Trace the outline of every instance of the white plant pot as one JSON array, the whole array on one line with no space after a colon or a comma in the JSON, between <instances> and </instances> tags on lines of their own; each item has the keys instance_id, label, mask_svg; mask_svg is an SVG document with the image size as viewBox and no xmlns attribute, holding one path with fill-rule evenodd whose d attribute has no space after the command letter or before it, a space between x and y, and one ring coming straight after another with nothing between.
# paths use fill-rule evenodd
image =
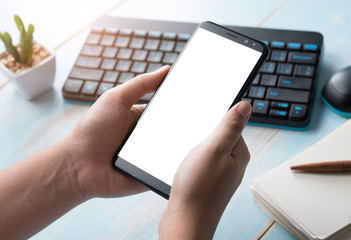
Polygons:
<instances>
[{"instance_id":1,"label":"white plant pot","mask_svg":"<svg viewBox=\"0 0 351 240\"><path fill-rule=\"evenodd\" d=\"M27 100L31 100L42 94L52 88L55 77L55 68L56 70L55 56L54 52L44 47L46 49L50 52L51 55L33 67L30 68L19 74L15 74L7 68L7 67L0 63L0 68L5 74L22 96ZM4 56L5 52L0 54L0 60Z\"/></svg>"}]
</instances>

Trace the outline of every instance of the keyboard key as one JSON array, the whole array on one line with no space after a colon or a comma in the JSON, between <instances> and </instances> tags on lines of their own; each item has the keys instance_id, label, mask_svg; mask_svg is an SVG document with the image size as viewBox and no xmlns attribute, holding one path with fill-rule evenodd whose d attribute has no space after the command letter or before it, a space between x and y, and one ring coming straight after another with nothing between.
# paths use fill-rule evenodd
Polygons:
<instances>
[{"instance_id":1,"label":"keyboard key","mask_svg":"<svg viewBox=\"0 0 351 240\"><path fill-rule=\"evenodd\" d=\"M110 83L101 83L98 88L97 93L96 91L96 95L100 96L101 95L108 90L114 87L114 84Z\"/></svg>"},{"instance_id":2,"label":"keyboard key","mask_svg":"<svg viewBox=\"0 0 351 240\"><path fill-rule=\"evenodd\" d=\"M148 67L147 68L146 72L152 72L157 70L162 67L162 64L156 63L149 63Z\"/></svg>"},{"instance_id":3,"label":"keyboard key","mask_svg":"<svg viewBox=\"0 0 351 240\"><path fill-rule=\"evenodd\" d=\"M245 101L251 104L252 106L252 99L248 98L242 98L241 101Z\"/></svg>"},{"instance_id":4,"label":"keyboard key","mask_svg":"<svg viewBox=\"0 0 351 240\"><path fill-rule=\"evenodd\" d=\"M132 38L131 42L129 46L130 48L137 49L142 49L143 46L145 42L145 39L141 38Z\"/></svg>"},{"instance_id":5,"label":"keyboard key","mask_svg":"<svg viewBox=\"0 0 351 240\"><path fill-rule=\"evenodd\" d=\"M271 54L271 58L270 60L272 61L285 62L287 57L287 51L273 50Z\"/></svg>"},{"instance_id":6,"label":"keyboard key","mask_svg":"<svg viewBox=\"0 0 351 240\"><path fill-rule=\"evenodd\" d=\"M116 55L118 50L116 47L106 47L103 52L102 55L102 57L109 58L115 58Z\"/></svg>"},{"instance_id":7,"label":"keyboard key","mask_svg":"<svg viewBox=\"0 0 351 240\"><path fill-rule=\"evenodd\" d=\"M278 87L286 88L297 89L310 90L312 85L312 79L310 78L289 77L287 77L289 76L280 76L278 82Z\"/></svg>"},{"instance_id":8,"label":"keyboard key","mask_svg":"<svg viewBox=\"0 0 351 240\"><path fill-rule=\"evenodd\" d=\"M272 101L271 104L271 108L276 109L283 109L288 110L290 105L290 104L286 102L282 102Z\"/></svg>"},{"instance_id":9,"label":"keyboard key","mask_svg":"<svg viewBox=\"0 0 351 240\"><path fill-rule=\"evenodd\" d=\"M172 51L175 45L175 41L172 41L164 40L161 42L160 49L158 50L163 51L170 51L168 52Z\"/></svg>"},{"instance_id":10,"label":"keyboard key","mask_svg":"<svg viewBox=\"0 0 351 240\"><path fill-rule=\"evenodd\" d=\"M160 42L160 40L156 39L148 39L146 42L145 47L143 47L147 50L157 50L159 46Z\"/></svg>"},{"instance_id":11,"label":"keyboard key","mask_svg":"<svg viewBox=\"0 0 351 240\"><path fill-rule=\"evenodd\" d=\"M105 27L103 26L93 26L91 30L91 32L96 33L103 33L105 29Z\"/></svg>"},{"instance_id":12,"label":"keyboard key","mask_svg":"<svg viewBox=\"0 0 351 240\"><path fill-rule=\"evenodd\" d=\"M116 47L125 48L128 46L130 39L130 37L126 37L120 36L118 37L117 38L115 44Z\"/></svg>"},{"instance_id":13,"label":"keyboard key","mask_svg":"<svg viewBox=\"0 0 351 240\"><path fill-rule=\"evenodd\" d=\"M254 100L252 108L252 114L257 115L267 115L269 103L269 101L263 100Z\"/></svg>"},{"instance_id":14,"label":"keyboard key","mask_svg":"<svg viewBox=\"0 0 351 240\"><path fill-rule=\"evenodd\" d=\"M134 50L130 49L122 48L124 49L120 49L117 56L117 59L123 59L127 60L131 58L133 51Z\"/></svg>"},{"instance_id":15,"label":"keyboard key","mask_svg":"<svg viewBox=\"0 0 351 240\"><path fill-rule=\"evenodd\" d=\"M67 92L74 93L79 93L82 85L83 85L83 81L81 80L72 79L68 79L65 84L64 86L64 90Z\"/></svg>"},{"instance_id":16,"label":"keyboard key","mask_svg":"<svg viewBox=\"0 0 351 240\"><path fill-rule=\"evenodd\" d=\"M268 88L267 90L267 94L266 99L271 100L282 101L293 102L304 103L308 103L310 94L308 91L296 90L285 89L273 88Z\"/></svg>"},{"instance_id":17,"label":"keyboard key","mask_svg":"<svg viewBox=\"0 0 351 240\"><path fill-rule=\"evenodd\" d=\"M261 85L264 86L275 87L277 80L277 75L267 74L263 74L261 80Z\"/></svg>"},{"instance_id":18,"label":"keyboard key","mask_svg":"<svg viewBox=\"0 0 351 240\"><path fill-rule=\"evenodd\" d=\"M101 65L101 69L109 70L113 70L115 67L117 60L115 59L104 59Z\"/></svg>"},{"instance_id":19,"label":"keyboard key","mask_svg":"<svg viewBox=\"0 0 351 240\"><path fill-rule=\"evenodd\" d=\"M291 75L293 70L293 64L283 63L279 63L277 69L277 74Z\"/></svg>"},{"instance_id":20,"label":"keyboard key","mask_svg":"<svg viewBox=\"0 0 351 240\"><path fill-rule=\"evenodd\" d=\"M132 73L130 73L124 72L120 74L120 78L118 79L118 83L121 84L131 79L136 75Z\"/></svg>"},{"instance_id":21,"label":"keyboard key","mask_svg":"<svg viewBox=\"0 0 351 240\"><path fill-rule=\"evenodd\" d=\"M102 60L101 58L97 58L89 57L80 56L75 64L75 66L89 68L97 68L99 67Z\"/></svg>"},{"instance_id":22,"label":"keyboard key","mask_svg":"<svg viewBox=\"0 0 351 240\"><path fill-rule=\"evenodd\" d=\"M122 35L127 36L131 36L133 32L133 30L128 28L124 28L120 30L119 34Z\"/></svg>"},{"instance_id":23,"label":"keyboard key","mask_svg":"<svg viewBox=\"0 0 351 240\"><path fill-rule=\"evenodd\" d=\"M117 34L119 29L116 27L106 27L105 32L107 34L116 35Z\"/></svg>"},{"instance_id":24,"label":"keyboard key","mask_svg":"<svg viewBox=\"0 0 351 240\"><path fill-rule=\"evenodd\" d=\"M88 45L84 45L84 46L81 52L81 55L91 56L98 57L101 55L103 48L102 46L96 46Z\"/></svg>"},{"instance_id":25,"label":"keyboard key","mask_svg":"<svg viewBox=\"0 0 351 240\"><path fill-rule=\"evenodd\" d=\"M116 82L119 75L119 72L115 71L106 71L102 80L102 81L107 82L115 83Z\"/></svg>"},{"instance_id":26,"label":"keyboard key","mask_svg":"<svg viewBox=\"0 0 351 240\"><path fill-rule=\"evenodd\" d=\"M74 67L71 72L69 76L71 78L76 78L86 80L91 80L100 81L104 73L104 71L103 70L95 69L90 69L80 68Z\"/></svg>"},{"instance_id":27,"label":"keyboard key","mask_svg":"<svg viewBox=\"0 0 351 240\"><path fill-rule=\"evenodd\" d=\"M82 94L90 95L94 95L98 85L98 82L86 81L83 86L82 90L81 91Z\"/></svg>"},{"instance_id":28,"label":"keyboard key","mask_svg":"<svg viewBox=\"0 0 351 240\"><path fill-rule=\"evenodd\" d=\"M146 62L134 62L131 69L131 72L140 73L144 73L146 68L147 64Z\"/></svg>"},{"instance_id":29,"label":"keyboard key","mask_svg":"<svg viewBox=\"0 0 351 240\"><path fill-rule=\"evenodd\" d=\"M151 31L148 33L148 37L153 38L161 38L162 34L161 32L157 31Z\"/></svg>"},{"instance_id":30,"label":"keyboard key","mask_svg":"<svg viewBox=\"0 0 351 240\"><path fill-rule=\"evenodd\" d=\"M175 61L178 56L178 54L174 53L165 53L163 60L163 63L172 65Z\"/></svg>"},{"instance_id":31,"label":"keyboard key","mask_svg":"<svg viewBox=\"0 0 351 240\"><path fill-rule=\"evenodd\" d=\"M317 57L316 53L312 53L296 52L291 52L289 53L288 62L294 63L311 64L315 64L316 62L316 57Z\"/></svg>"},{"instance_id":32,"label":"keyboard key","mask_svg":"<svg viewBox=\"0 0 351 240\"><path fill-rule=\"evenodd\" d=\"M275 72L276 64L275 62L264 62L260 70L261 72L266 73L273 73Z\"/></svg>"},{"instance_id":33,"label":"keyboard key","mask_svg":"<svg viewBox=\"0 0 351 240\"><path fill-rule=\"evenodd\" d=\"M285 42L277 41L272 41L270 45L271 49L272 48L282 49L285 48Z\"/></svg>"},{"instance_id":34,"label":"keyboard key","mask_svg":"<svg viewBox=\"0 0 351 240\"><path fill-rule=\"evenodd\" d=\"M318 49L318 45L314 44L304 44L304 50L309 51L317 51Z\"/></svg>"},{"instance_id":35,"label":"keyboard key","mask_svg":"<svg viewBox=\"0 0 351 240\"><path fill-rule=\"evenodd\" d=\"M178 41L176 44L174 51L178 53L180 53L183 49L186 44L186 42Z\"/></svg>"},{"instance_id":36,"label":"keyboard key","mask_svg":"<svg viewBox=\"0 0 351 240\"><path fill-rule=\"evenodd\" d=\"M103 35L101 40L100 43L101 45L106 46L112 46L115 40L115 36L113 35Z\"/></svg>"},{"instance_id":37,"label":"keyboard key","mask_svg":"<svg viewBox=\"0 0 351 240\"><path fill-rule=\"evenodd\" d=\"M88 37L86 41L87 44L93 45L97 45L99 43L101 36L101 34L97 34L91 33Z\"/></svg>"},{"instance_id":38,"label":"keyboard key","mask_svg":"<svg viewBox=\"0 0 351 240\"><path fill-rule=\"evenodd\" d=\"M163 58L163 53L161 52L151 51L149 54L148 59L147 57L147 61L152 62L161 62L162 56Z\"/></svg>"},{"instance_id":39,"label":"keyboard key","mask_svg":"<svg viewBox=\"0 0 351 240\"><path fill-rule=\"evenodd\" d=\"M252 83L252 85L259 85L260 81L261 75L259 72L255 77Z\"/></svg>"},{"instance_id":40,"label":"keyboard key","mask_svg":"<svg viewBox=\"0 0 351 240\"><path fill-rule=\"evenodd\" d=\"M177 39L181 41L188 41L190 39L191 35L191 34L184 33L180 33L180 35L179 33Z\"/></svg>"},{"instance_id":41,"label":"keyboard key","mask_svg":"<svg viewBox=\"0 0 351 240\"><path fill-rule=\"evenodd\" d=\"M264 87L259 87L253 86L250 88L249 97L252 98L256 98L263 99L265 95L266 88Z\"/></svg>"},{"instance_id":42,"label":"keyboard key","mask_svg":"<svg viewBox=\"0 0 351 240\"><path fill-rule=\"evenodd\" d=\"M313 66L305 65L295 65L294 75L304 77L313 77L314 75L314 68Z\"/></svg>"},{"instance_id":43,"label":"keyboard key","mask_svg":"<svg viewBox=\"0 0 351 240\"><path fill-rule=\"evenodd\" d=\"M136 37L145 38L147 35L147 31L143 30L135 30L134 33L135 38Z\"/></svg>"},{"instance_id":44,"label":"keyboard key","mask_svg":"<svg viewBox=\"0 0 351 240\"><path fill-rule=\"evenodd\" d=\"M132 57L132 60L139 61L145 61L146 57L147 57L148 51L144 50L135 50Z\"/></svg>"},{"instance_id":45,"label":"keyboard key","mask_svg":"<svg viewBox=\"0 0 351 240\"><path fill-rule=\"evenodd\" d=\"M288 112L283 110L270 109L269 114L270 117L275 118L281 118L283 119L287 118L288 114Z\"/></svg>"},{"instance_id":46,"label":"keyboard key","mask_svg":"<svg viewBox=\"0 0 351 240\"><path fill-rule=\"evenodd\" d=\"M303 104L292 104L289 114L289 119L294 120L301 120L305 118L306 116L306 114L307 106Z\"/></svg>"},{"instance_id":47,"label":"keyboard key","mask_svg":"<svg viewBox=\"0 0 351 240\"><path fill-rule=\"evenodd\" d=\"M174 40L176 39L176 33L172 32L165 32L163 35L164 40L165 39Z\"/></svg>"},{"instance_id":48,"label":"keyboard key","mask_svg":"<svg viewBox=\"0 0 351 240\"><path fill-rule=\"evenodd\" d=\"M130 68L132 63L131 61L119 60L117 64L116 69L117 71L121 71L125 72L129 71Z\"/></svg>"},{"instance_id":49,"label":"keyboard key","mask_svg":"<svg viewBox=\"0 0 351 240\"><path fill-rule=\"evenodd\" d=\"M300 50L302 46L301 43L292 42L287 44L287 48L290 50Z\"/></svg>"}]
</instances>

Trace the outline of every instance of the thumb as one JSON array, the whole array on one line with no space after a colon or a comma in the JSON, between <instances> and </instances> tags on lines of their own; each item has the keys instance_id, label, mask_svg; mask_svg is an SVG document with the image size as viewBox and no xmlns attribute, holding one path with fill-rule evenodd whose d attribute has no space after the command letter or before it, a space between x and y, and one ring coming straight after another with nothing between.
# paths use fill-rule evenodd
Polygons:
<instances>
[{"instance_id":1,"label":"thumb","mask_svg":"<svg viewBox=\"0 0 351 240\"><path fill-rule=\"evenodd\" d=\"M118 96L120 100L119 102L123 104L128 108L129 108L139 100L143 96L147 93L154 92L161 83L167 74L170 68L169 66L164 66L154 72L141 74L130 80L120 85L113 90L118 92Z\"/></svg>"},{"instance_id":2,"label":"thumb","mask_svg":"<svg viewBox=\"0 0 351 240\"><path fill-rule=\"evenodd\" d=\"M213 133L213 137L216 138L216 141L225 147L233 148L237 142L250 116L251 112L251 106L248 102L242 101L231 108L225 115Z\"/></svg>"}]
</instances>

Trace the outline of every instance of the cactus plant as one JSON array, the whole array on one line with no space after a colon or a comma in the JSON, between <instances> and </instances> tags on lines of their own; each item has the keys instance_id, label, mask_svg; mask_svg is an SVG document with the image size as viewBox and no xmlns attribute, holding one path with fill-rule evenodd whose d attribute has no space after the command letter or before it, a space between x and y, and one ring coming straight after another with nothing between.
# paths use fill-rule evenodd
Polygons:
<instances>
[{"instance_id":1,"label":"cactus plant","mask_svg":"<svg viewBox=\"0 0 351 240\"><path fill-rule=\"evenodd\" d=\"M20 53L18 52L16 47L12 44L12 39L9 33L5 32L4 34L0 33L0 38L4 43L7 51L14 57L17 62L20 62L24 64L28 64L30 61L32 56L33 48L32 42L33 38L34 27L31 23L30 25L29 23L28 30L26 31L23 23L19 16L15 15L14 18L16 24L20 32Z\"/></svg>"}]
</instances>

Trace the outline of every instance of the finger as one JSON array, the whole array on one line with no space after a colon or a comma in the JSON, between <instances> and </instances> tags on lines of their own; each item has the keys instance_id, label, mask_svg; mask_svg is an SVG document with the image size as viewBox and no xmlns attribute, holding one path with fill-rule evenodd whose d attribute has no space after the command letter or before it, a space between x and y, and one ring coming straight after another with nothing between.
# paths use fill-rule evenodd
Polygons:
<instances>
[{"instance_id":1,"label":"finger","mask_svg":"<svg viewBox=\"0 0 351 240\"><path fill-rule=\"evenodd\" d=\"M117 90L120 102L122 104L126 107L129 108L143 96L148 93L155 91L161 83L167 74L170 67L168 66L164 66L158 70L154 72L142 74L130 80L116 88L116 92Z\"/></svg>"},{"instance_id":2,"label":"finger","mask_svg":"<svg viewBox=\"0 0 351 240\"><path fill-rule=\"evenodd\" d=\"M247 102L242 101L238 103L227 112L215 130L213 134L217 141L221 144L230 148L233 148L240 137L243 130L250 116L251 112L251 105Z\"/></svg>"}]
</instances>

